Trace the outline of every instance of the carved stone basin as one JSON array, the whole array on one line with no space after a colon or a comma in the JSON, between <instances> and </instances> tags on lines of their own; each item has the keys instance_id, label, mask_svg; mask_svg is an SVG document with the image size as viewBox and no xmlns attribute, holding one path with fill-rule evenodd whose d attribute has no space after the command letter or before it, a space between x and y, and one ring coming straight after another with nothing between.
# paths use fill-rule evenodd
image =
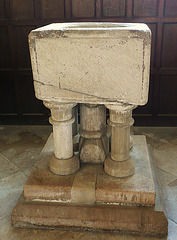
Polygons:
<instances>
[{"instance_id":1,"label":"carved stone basin","mask_svg":"<svg viewBox=\"0 0 177 240\"><path fill-rule=\"evenodd\" d=\"M86 23L58 23L45 26L32 31L29 36L30 49L36 97L42 100L49 101L69 102L90 103L105 104L109 103L114 104L120 102L138 105L144 105L147 101L148 97L150 54L151 33L146 24L132 23L101 23L90 22Z\"/></svg>"}]
</instances>

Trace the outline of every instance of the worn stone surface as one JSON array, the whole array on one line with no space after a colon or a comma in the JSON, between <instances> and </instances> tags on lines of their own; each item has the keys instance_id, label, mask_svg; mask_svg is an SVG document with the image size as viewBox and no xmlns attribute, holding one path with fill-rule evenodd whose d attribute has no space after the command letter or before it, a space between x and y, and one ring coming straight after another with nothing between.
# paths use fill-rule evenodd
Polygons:
<instances>
[{"instance_id":1,"label":"worn stone surface","mask_svg":"<svg viewBox=\"0 0 177 240\"><path fill-rule=\"evenodd\" d=\"M80 170L74 174L66 176L58 176L50 172L49 167L49 162L52 155L53 146L52 144L53 140L51 135L43 150L41 155L29 177L24 187L24 194L27 199L50 199L64 202L71 201L75 202L77 198L78 202L86 203L91 202L107 204L112 203L120 204L118 203L141 205L155 205L155 189L150 165L148 152L145 137L143 136L133 136L134 146L130 154L135 164L135 174L129 178L120 179L107 175L104 171L102 165L95 165L83 164Z\"/></svg>"},{"instance_id":2,"label":"worn stone surface","mask_svg":"<svg viewBox=\"0 0 177 240\"><path fill-rule=\"evenodd\" d=\"M41 154L29 176L24 186L24 194L25 198L30 199L54 200L61 201L70 201L71 197L71 188L73 183L74 175L62 176L57 175L52 173L50 170L49 163L51 158L53 157L54 147L53 132L49 137L41 153Z\"/></svg>"},{"instance_id":3,"label":"worn stone surface","mask_svg":"<svg viewBox=\"0 0 177 240\"><path fill-rule=\"evenodd\" d=\"M34 82L36 97L42 100L65 102L95 103L99 104L104 103L123 102L138 105L143 105L147 102L148 96L149 75L151 34L149 29L146 24L128 23L58 23L45 26L32 31L29 36L29 41Z\"/></svg>"},{"instance_id":4,"label":"worn stone surface","mask_svg":"<svg viewBox=\"0 0 177 240\"><path fill-rule=\"evenodd\" d=\"M83 165L80 170L76 173L71 190L71 202L82 203L95 203L95 191L96 183L97 171L97 167L93 165Z\"/></svg>"},{"instance_id":5,"label":"worn stone surface","mask_svg":"<svg viewBox=\"0 0 177 240\"><path fill-rule=\"evenodd\" d=\"M116 203L139 204L145 205L150 204L155 205L155 188L151 169L149 155L146 140L144 136L132 136L133 140L133 147L131 151L130 150L130 155L135 165L135 170L134 175L130 176L131 177L121 179L109 176L104 172L102 168L100 168L97 179L96 198L98 202Z\"/></svg>"},{"instance_id":6,"label":"worn stone surface","mask_svg":"<svg viewBox=\"0 0 177 240\"><path fill-rule=\"evenodd\" d=\"M98 230L121 231L138 233L149 234L156 234L167 235L167 220L162 212L155 212L153 207L146 207L120 206L97 205L93 204L86 205L74 204L65 204L53 203L25 201L22 197L13 211L12 216L12 224L17 227L36 227L40 226L43 227L78 228L94 230Z\"/></svg>"},{"instance_id":7,"label":"worn stone surface","mask_svg":"<svg viewBox=\"0 0 177 240\"><path fill-rule=\"evenodd\" d=\"M64 176L60 176L52 173L49 168L49 164L50 160L53 155L54 154L49 151L46 153L44 150L43 152L38 160L35 165L24 186L24 194L25 198L30 199L40 199L51 200L66 201L70 201L71 197L71 189L73 182L74 176L72 175ZM50 145L49 141L48 143L47 141L48 146ZM52 148L53 150L53 145Z\"/></svg>"}]
</instances>

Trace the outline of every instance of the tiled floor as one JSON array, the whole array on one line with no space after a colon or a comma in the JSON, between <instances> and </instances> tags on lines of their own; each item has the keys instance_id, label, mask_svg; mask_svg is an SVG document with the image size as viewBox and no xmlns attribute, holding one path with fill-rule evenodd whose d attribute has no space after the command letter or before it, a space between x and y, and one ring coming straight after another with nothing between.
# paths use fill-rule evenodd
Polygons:
<instances>
[{"instance_id":1,"label":"tiled floor","mask_svg":"<svg viewBox=\"0 0 177 240\"><path fill-rule=\"evenodd\" d=\"M147 237L105 233L85 232L80 232L56 230L19 229L11 227L10 218L11 212L23 190L23 185L29 173L48 137L52 130L50 126L0 126L0 206L0 239L5 240L20 240L24 239L31 240L49 239L52 240L56 239L67 240L71 239L88 240L132 240L163 239L177 240L177 128L138 127L134 128L134 133L146 135L148 143L152 146L153 154L153 159L158 172L159 184L162 191L169 224L169 233L168 238Z\"/></svg>"}]
</instances>

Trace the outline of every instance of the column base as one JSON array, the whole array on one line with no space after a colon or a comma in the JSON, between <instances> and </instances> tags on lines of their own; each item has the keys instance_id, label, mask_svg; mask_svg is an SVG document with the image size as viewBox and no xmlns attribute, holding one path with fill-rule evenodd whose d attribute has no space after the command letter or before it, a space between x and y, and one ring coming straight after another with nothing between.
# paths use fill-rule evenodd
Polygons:
<instances>
[{"instance_id":1,"label":"column base","mask_svg":"<svg viewBox=\"0 0 177 240\"><path fill-rule=\"evenodd\" d=\"M79 142L80 148L79 146L80 152L80 160L85 163L96 163L94 164L102 163L104 162L109 153L109 140L107 136L105 135L104 137L98 138L86 138L80 137L80 144Z\"/></svg>"},{"instance_id":2,"label":"column base","mask_svg":"<svg viewBox=\"0 0 177 240\"><path fill-rule=\"evenodd\" d=\"M116 161L112 160L110 154L106 159L104 165L104 169L107 174L116 177L121 178L128 177L134 174L134 164L131 158L125 161Z\"/></svg>"},{"instance_id":3,"label":"column base","mask_svg":"<svg viewBox=\"0 0 177 240\"><path fill-rule=\"evenodd\" d=\"M80 167L79 158L74 154L71 158L67 159L58 159L53 155L51 159L50 160L50 170L54 173L60 175L68 175L73 173L77 171L79 168Z\"/></svg>"}]
</instances>

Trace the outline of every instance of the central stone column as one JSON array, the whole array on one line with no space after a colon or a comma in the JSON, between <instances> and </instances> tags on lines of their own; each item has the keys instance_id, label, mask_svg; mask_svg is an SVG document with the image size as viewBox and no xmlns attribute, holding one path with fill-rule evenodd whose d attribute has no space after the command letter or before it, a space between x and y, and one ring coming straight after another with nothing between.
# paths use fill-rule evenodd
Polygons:
<instances>
[{"instance_id":1,"label":"central stone column","mask_svg":"<svg viewBox=\"0 0 177 240\"><path fill-rule=\"evenodd\" d=\"M105 159L109 152L109 143L107 135L106 126L106 109L104 105L90 104L81 104L80 109L80 131L79 129L80 137L79 147L80 155L80 159L82 162L99 163L104 162Z\"/></svg>"},{"instance_id":2,"label":"central stone column","mask_svg":"<svg viewBox=\"0 0 177 240\"><path fill-rule=\"evenodd\" d=\"M75 155L73 153L73 142L72 123L76 120L73 116L72 108L77 105L74 103L61 103L63 104L58 103L44 102L44 105L51 110L51 116L49 120L49 121L53 126L54 148L54 156L51 158L50 163L50 169L53 173L61 175L66 175L71 174L78 170L79 168L79 158Z\"/></svg>"},{"instance_id":3,"label":"central stone column","mask_svg":"<svg viewBox=\"0 0 177 240\"><path fill-rule=\"evenodd\" d=\"M72 110L73 118L74 116L75 120L72 125L73 141L73 148L74 152L78 152L79 150L79 140L78 125L78 105L76 105Z\"/></svg>"},{"instance_id":4,"label":"central stone column","mask_svg":"<svg viewBox=\"0 0 177 240\"><path fill-rule=\"evenodd\" d=\"M112 176L119 177L119 178L131 176L134 172L134 164L131 159L129 154L130 148L130 126L133 125L134 121L132 117L132 109L136 107L135 106L122 104L123 105L114 104L116 105L106 105L110 112L110 118L107 123L111 126L111 155L106 158L104 165L104 169L106 173Z\"/></svg>"}]
</instances>

